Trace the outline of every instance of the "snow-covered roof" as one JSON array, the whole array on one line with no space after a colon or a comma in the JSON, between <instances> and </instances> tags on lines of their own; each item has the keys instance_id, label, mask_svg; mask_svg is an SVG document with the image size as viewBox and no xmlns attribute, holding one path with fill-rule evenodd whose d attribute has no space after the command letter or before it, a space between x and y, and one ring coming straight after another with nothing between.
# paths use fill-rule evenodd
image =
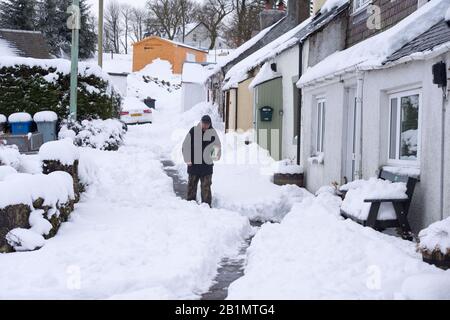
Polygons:
<instances>
[{"instance_id":1,"label":"snow-covered roof","mask_svg":"<svg viewBox=\"0 0 450 320\"><path fill-rule=\"evenodd\" d=\"M42 59L47 59L51 58L50 53L50 49L42 33L37 31L18 30L6 29L0 29L0 56L18 56Z\"/></svg>"},{"instance_id":2,"label":"snow-covered roof","mask_svg":"<svg viewBox=\"0 0 450 320\"><path fill-rule=\"evenodd\" d=\"M345 50L334 53L316 65L306 70L297 84L300 87L306 86L315 81L325 80L329 78L358 70L368 70L381 67L386 59L392 54L431 28L443 19L450 4L450 0L432 0L388 30L372 37Z\"/></svg>"},{"instance_id":3,"label":"snow-covered roof","mask_svg":"<svg viewBox=\"0 0 450 320\"><path fill-rule=\"evenodd\" d=\"M266 62L262 67L261 69L251 83L250 82L249 88L253 88L261 84L274 79L278 78L282 76L281 74L273 70L272 69L270 63Z\"/></svg>"},{"instance_id":4,"label":"snow-covered roof","mask_svg":"<svg viewBox=\"0 0 450 320\"><path fill-rule=\"evenodd\" d=\"M187 83L196 83L201 84L205 83L205 82L207 78L207 73L205 67L204 68L201 64L195 63L187 62L183 64L182 77L182 82Z\"/></svg>"},{"instance_id":5,"label":"snow-covered roof","mask_svg":"<svg viewBox=\"0 0 450 320\"><path fill-rule=\"evenodd\" d=\"M296 45L314 32L330 22L346 8L348 4L348 1L339 0L318 15L309 18L286 33L249 56L231 68L225 76L226 83L222 89L226 90L234 86L238 83L247 79L249 71L269 60L272 59L286 50Z\"/></svg>"},{"instance_id":6,"label":"snow-covered roof","mask_svg":"<svg viewBox=\"0 0 450 320\"><path fill-rule=\"evenodd\" d=\"M193 46L187 45L183 43L172 40L167 39L156 36L152 36L145 38L138 42L133 43L133 46L140 44L147 41L151 39L157 39L168 42L177 46L183 47L198 51L205 52L207 53L209 51L202 49L198 48Z\"/></svg>"}]
</instances>

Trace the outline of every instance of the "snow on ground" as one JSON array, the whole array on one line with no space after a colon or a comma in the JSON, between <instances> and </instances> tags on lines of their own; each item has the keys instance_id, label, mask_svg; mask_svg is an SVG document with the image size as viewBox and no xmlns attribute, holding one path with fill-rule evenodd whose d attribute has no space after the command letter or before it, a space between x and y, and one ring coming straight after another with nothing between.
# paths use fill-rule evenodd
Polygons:
<instances>
[{"instance_id":1,"label":"snow on ground","mask_svg":"<svg viewBox=\"0 0 450 320\"><path fill-rule=\"evenodd\" d=\"M97 299L138 297L143 298L195 298L209 287L215 275L218 262L225 255L233 254L250 231L248 220L235 213L219 209L212 210L207 207L185 202L175 197L170 178L163 172L159 159L159 150L153 143L155 133L150 125L138 127L131 127L124 146L117 152L108 152L89 149L82 149L81 163L85 156L99 168L97 182L90 187L68 222L64 224L56 237L48 240L45 247L38 251L0 255L0 263L4 272L0 275L0 299L22 298Z\"/></svg>"},{"instance_id":2,"label":"snow on ground","mask_svg":"<svg viewBox=\"0 0 450 320\"><path fill-rule=\"evenodd\" d=\"M133 98L149 94L157 96L158 102L153 125L130 126L123 146L116 153L84 148L80 148L80 172L84 180L89 182L90 186L68 222L63 224L57 236L47 241L45 246L38 251L0 255L0 263L3 271L0 275L0 299L23 298L128 299L132 298L175 299L185 298L193 299L209 289L217 271L217 267L222 258L238 254L239 248L252 231L247 217L243 216L245 209L255 207L269 219L278 214L276 207L291 200L288 195L303 197L304 190L294 187L279 187L272 184L268 175L261 175L261 166L256 164L245 166L224 163L218 165L214 183L215 208L184 201L175 196L170 178L164 173L160 159L176 158L177 145L203 114L210 114L215 119L219 119L215 107L204 103L183 114L179 113L180 91L171 86L161 85L154 81L147 83L139 80L142 76L155 77L160 70L164 74L164 62L158 64L131 78ZM223 136L223 124L215 122L219 131ZM38 163L39 159L33 158L29 163Z\"/></svg>"},{"instance_id":3,"label":"snow on ground","mask_svg":"<svg viewBox=\"0 0 450 320\"><path fill-rule=\"evenodd\" d=\"M228 299L421 299L450 299L450 271L443 271L423 262L414 243L380 233L369 228L365 228L349 220L342 220L339 216L340 199L328 193L323 193L317 198L309 198L300 204L296 205L280 224L265 224L255 237L249 250L248 262L244 276L230 286Z\"/></svg>"}]
</instances>

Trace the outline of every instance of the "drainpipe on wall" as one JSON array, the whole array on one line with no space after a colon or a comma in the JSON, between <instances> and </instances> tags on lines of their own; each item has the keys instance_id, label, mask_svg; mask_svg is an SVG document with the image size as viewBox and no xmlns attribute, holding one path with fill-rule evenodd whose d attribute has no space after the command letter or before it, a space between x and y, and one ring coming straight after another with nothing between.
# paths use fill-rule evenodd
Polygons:
<instances>
[{"instance_id":1,"label":"drainpipe on wall","mask_svg":"<svg viewBox=\"0 0 450 320\"><path fill-rule=\"evenodd\" d=\"M446 167L445 162L445 146L446 124L446 106L448 99L447 90L447 86L442 88L443 93L442 102L442 120L441 127L442 125L441 142L441 177L440 194L441 200L440 198L441 212L441 220L444 220L445 214L444 215L445 207L445 180L445 171Z\"/></svg>"},{"instance_id":2,"label":"drainpipe on wall","mask_svg":"<svg viewBox=\"0 0 450 320\"><path fill-rule=\"evenodd\" d=\"M357 81L356 104L358 114L357 119L357 131L355 131L359 133L360 137L359 141L357 141L358 145L357 150L357 157L356 161L357 165L357 169L354 176L358 179L362 179L362 156L363 134L362 130L363 126L363 95L364 77L364 73L358 70L357 77Z\"/></svg>"},{"instance_id":3,"label":"drainpipe on wall","mask_svg":"<svg viewBox=\"0 0 450 320\"><path fill-rule=\"evenodd\" d=\"M298 93L299 94L298 101L298 106L297 125L298 123L297 132L297 165L301 165L301 129L302 107L302 101L303 97L302 94L302 90L300 87ZM301 41L299 44L299 79L301 78L303 71L303 44Z\"/></svg>"}]
</instances>

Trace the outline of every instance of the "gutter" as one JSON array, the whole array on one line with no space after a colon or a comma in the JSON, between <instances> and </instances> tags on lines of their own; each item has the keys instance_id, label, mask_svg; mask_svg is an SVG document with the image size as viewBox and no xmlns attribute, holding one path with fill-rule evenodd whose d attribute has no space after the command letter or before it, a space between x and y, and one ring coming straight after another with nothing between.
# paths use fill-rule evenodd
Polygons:
<instances>
[{"instance_id":1,"label":"gutter","mask_svg":"<svg viewBox=\"0 0 450 320\"><path fill-rule=\"evenodd\" d=\"M301 88L298 88L299 99L298 104L298 109L297 126L298 124L297 131L297 165L301 165L301 128L302 108L303 96ZM299 76L300 78L303 72L303 44L301 41L299 44Z\"/></svg>"}]
</instances>

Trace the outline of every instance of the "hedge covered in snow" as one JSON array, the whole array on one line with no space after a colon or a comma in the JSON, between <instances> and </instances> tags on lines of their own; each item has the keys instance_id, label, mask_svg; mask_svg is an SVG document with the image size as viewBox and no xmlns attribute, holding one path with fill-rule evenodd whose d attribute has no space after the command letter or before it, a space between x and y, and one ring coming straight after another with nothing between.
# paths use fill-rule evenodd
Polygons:
<instances>
[{"instance_id":1,"label":"hedge covered in snow","mask_svg":"<svg viewBox=\"0 0 450 320\"><path fill-rule=\"evenodd\" d=\"M0 110L7 116L13 113L26 111L31 114L46 110L54 111L61 118L67 118L69 113L70 85L70 61L61 59L44 60L12 57L3 57L0 62ZM109 82L109 78L98 66L80 63L78 82L78 115L79 119L99 118L104 119L118 117L121 101L121 97Z\"/></svg>"},{"instance_id":2,"label":"hedge covered in snow","mask_svg":"<svg viewBox=\"0 0 450 320\"><path fill-rule=\"evenodd\" d=\"M72 139L75 145L81 147L88 147L108 151L116 151L123 142L124 137L127 131L127 126L123 123L115 119L100 120L85 120L80 123L67 123L63 125L59 133L59 139Z\"/></svg>"}]
</instances>

